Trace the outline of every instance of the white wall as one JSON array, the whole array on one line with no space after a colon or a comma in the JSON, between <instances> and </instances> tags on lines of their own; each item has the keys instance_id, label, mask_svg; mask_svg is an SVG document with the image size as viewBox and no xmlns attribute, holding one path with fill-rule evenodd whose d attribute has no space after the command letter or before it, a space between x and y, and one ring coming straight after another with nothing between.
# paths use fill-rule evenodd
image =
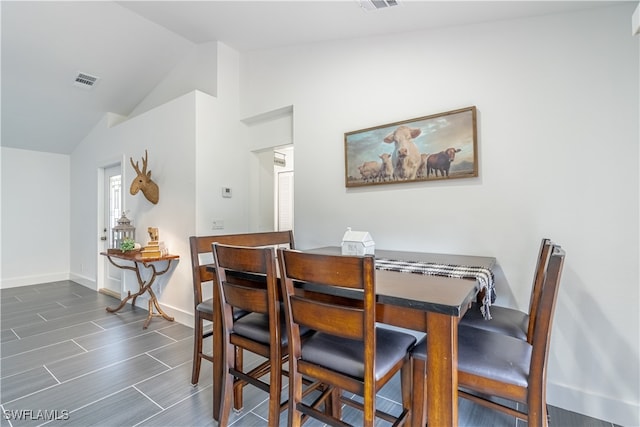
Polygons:
<instances>
[{"instance_id":1,"label":"white wall","mask_svg":"<svg viewBox=\"0 0 640 427\"><path fill-rule=\"evenodd\" d=\"M98 255L99 250L98 239L103 225L99 223L98 196L99 183L98 170L116 160L123 160L124 208L136 229L136 240L144 245L149 239L146 227L159 227L160 240L164 241L171 253L180 255L181 259L173 271L157 280L154 289L163 308L171 314L186 319L191 315L193 303L188 238L195 231L195 172L194 168L195 148L195 121L196 93L192 92L113 127L107 127L106 118L85 138L71 155L71 277L82 276L100 281L105 258ZM129 187L135 173L129 162L130 158L140 162L146 148L148 152L148 168L152 173L151 177L159 186L159 201L157 205L150 204L141 192L134 196L129 194ZM137 290L137 283L134 273L127 271L124 275L126 289ZM146 307L142 296L137 304ZM84 265L85 273L79 272L80 265ZM97 288L95 281L92 287Z\"/></svg>"},{"instance_id":2,"label":"white wall","mask_svg":"<svg viewBox=\"0 0 640 427\"><path fill-rule=\"evenodd\" d=\"M2 207L1 240L2 254L0 270L0 289L68 279L69 265L69 188L70 184L69 165L69 156L3 147L0 150L1 164L1 179Z\"/></svg>"},{"instance_id":3,"label":"white wall","mask_svg":"<svg viewBox=\"0 0 640 427\"><path fill-rule=\"evenodd\" d=\"M212 42L193 45L191 50L186 52L183 58L155 89L136 107L129 117L133 117L181 96L196 90L204 92L212 96L216 96L217 88L217 50L218 42Z\"/></svg>"},{"instance_id":4,"label":"white wall","mask_svg":"<svg viewBox=\"0 0 640 427\"><path fill-rule=\"evenodd\" d=\"M241 117L251 117L292 104L294 109L294 140L296 156L295 231L298 248L337 244L346 226L371 232L379 248L496 255L509 281L498 289L498 303L513 305L526 310L540 238L550 237L565 247L567 255L552 339L548 381L548 403L625 425L640 425L638 288L639 182L638 38L630 35L629 27L634 3L574 13L450 28L406 34L252 52L241 57ZM478 107L479 155L479 178L346 189L344 183L344 155L343 136L345 132L470 106Z\"/></svg>"},{"instance_id":5,"label":"white wall","mask_svg":"<svg viewBox=\"0 0 640 427\"><path fill-rule=\"evenodd\" d=\"M248 174L246 170L249 156L246 139L243 135L244 131L239 121L238 112L239 93L238 78L238 68L239 62L238 53L223 44L217 44L218 68L217 74L218 96L214 98L199 92L197 99L198 104L196 120L197 134L197 141L195 161L196 173L196 235L228 234L248 231ZM232 188L232 198L222 198L222 187ZM225 228L212 230L213 219L223 221Z\"/></svg>"},{"instance_id":6,"label":"white wall","mask_svg":"<svg viewBox=\"0 0 640 427\"><path fill-rule=\"evenodd\" d=\"M247 231L248 175L241 165L246 165L249 155L238 117L238 53L221 44L213 52L219 70L211 75L212 84L220 86L217 98L195 90L109 128L107 117L85 138L71 156L71 216L73 225L71 235L71 277L88 286L96 288L95 280L100 280L105 259L98 255L98 236L102 227L98 222L98 197L86 197L95 194L98 187L98 170L116 160L123 160L125 197L124 207L136 228L136 239L143 245L148 240L147 227L159 227L160 235L172 254L180 255L180 261L174 271L158 279L154 288L164 309L178 321L188 325L193 325L193 292L188 238L193 235L218 234ZM139 161L146 148L149 153L149 168L160 189L160 199L157 205L150 204L141 193L132 197L127 190L135 174L129 162L130 157ZM133 272L125 272L125 287L133 290L138 288ZM148 100L158 100L167 95L167 85L159 85L157 94L151 93ZM211 230L211 219L222 219L226 222L223 230ZM233 189L233 197L229 199L220 197L223 185ZM78 268L81 264L87 269L82 278ZM137 304L146 307L142 296ZM224 81L223 88L216 78Z\"/></svg>"}]
</instances>

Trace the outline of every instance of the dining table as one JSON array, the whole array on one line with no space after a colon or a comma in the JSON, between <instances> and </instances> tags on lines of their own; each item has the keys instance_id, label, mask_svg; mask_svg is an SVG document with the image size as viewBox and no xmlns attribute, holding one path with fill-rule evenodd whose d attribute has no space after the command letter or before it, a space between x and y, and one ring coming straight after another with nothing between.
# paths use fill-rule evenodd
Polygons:
<instances>
[{"instance_id":1,"label":"dining table","mask_svg":"<svg viewBox=\"0 0 640 427\"><path fill-rule=\"evenodd\" d=\"M458 426L458 322L482 290L489 291L475 275L448 273L439 274L427 269L406 269L406 264L427 267L434 265L457 268L461 271L473 270L491 272L496 265L496 258L487 256L463 255L375 249L376 264L398 264L398 268L376 268L375 278L376 292L376 314L377 322L427 333L426 341L428 358L426 371L427 385L427 412L430 426ZM214 293L214 337L213 341L214 365L213 374L214 418L218 419L221 395L222 370L215 368L215 360L220 359L221 349L220 332L216 332L221 324L219 303ZM323 254L341 254L341 248L337 245L303 250L307 252ZM215 273L215 266L209 265L207 269Z\"/></svg>"}]
</instances>

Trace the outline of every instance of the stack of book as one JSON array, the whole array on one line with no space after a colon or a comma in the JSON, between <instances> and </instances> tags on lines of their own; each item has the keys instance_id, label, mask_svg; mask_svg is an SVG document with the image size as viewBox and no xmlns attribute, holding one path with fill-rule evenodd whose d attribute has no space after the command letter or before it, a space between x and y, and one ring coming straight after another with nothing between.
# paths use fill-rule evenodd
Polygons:
<instances>
[{"instance_id":1,"label":"stack of book","mask_svg":"<svg viewBox=\"0 0 640 427\"><path fill-rule=\"evenodd\" d=\"M141 256L143 259L148 258L158 258L164 256L168 254L168 250L165 246L164 242L160 241L149 241L147 245L143 248L141 252Z\"/></svg>"}]
</instances>

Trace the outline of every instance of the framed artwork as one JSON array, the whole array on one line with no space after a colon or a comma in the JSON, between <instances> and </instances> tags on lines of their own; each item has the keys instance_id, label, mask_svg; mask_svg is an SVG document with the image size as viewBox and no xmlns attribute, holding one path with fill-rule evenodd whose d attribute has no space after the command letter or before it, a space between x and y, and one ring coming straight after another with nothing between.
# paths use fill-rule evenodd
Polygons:
<instances>
[{"instance_id":1,"label":"framed artwork","mask_svg":"<svg viewBox=\"0 0 640 427\"><path fill-rule=\"evenodd\" d=\"M464 178L478 177L476 107L472 106L456 110L345 133L344 137L345 149L345 185L349 187Z\"/></svg>"}]
</instances>

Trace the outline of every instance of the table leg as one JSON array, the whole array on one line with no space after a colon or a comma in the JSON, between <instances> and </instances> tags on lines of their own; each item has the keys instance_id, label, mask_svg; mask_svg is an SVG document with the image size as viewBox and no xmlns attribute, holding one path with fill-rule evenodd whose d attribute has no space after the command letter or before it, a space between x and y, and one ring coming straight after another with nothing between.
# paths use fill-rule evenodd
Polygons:
<instances>
[{"instance_id":1,"label":"table leg","mask_svg":"<svg viewBox=\"0 0 640 427\"><path fill-rule=\"evenodd\" d=\"M426 381L427 387L427 417L429 426L458 426L458 373L457 369L458 359L458 341L457 318L449 315L432 312L427 312L427 320L427 377Z\"/></svg>"},{"instance_id":2,"label":"table leg","mask_svg":"<svg viewBox=\"0 0 640 427\"><path fill-rule=\"evenodd\" d=\"M150 294L150 298L148 302L148 315L146 320L142 328L146 330L150 322L153 317L162 317L169 321L174 321L174 317L170 316L163 311L159 305L157 298L151 287L149 287L148 291ZM153 311L155 307L155 312Z\"/></svg>"},{"instance_id":3,"label":"table leg","mask_svg":"<svg viewBox=\"0 0 640 427\"><path fill-rule=\"evenodd\" d=\"M168 259L166 269L158 271L154 264L140 263L135 260L133 266L120 265L116 263L108 256L108 260L116 267L127 270L131 270L135 272L139 287L139 291L134 294L129 291L126 297L122 299L119 305L114 308L108 307L105 309L109 312L114 313L122 309L131 298L134 307L137 297L147 292L149 293L148 310L148 315L143 325L143 329L147 329L150 322L153 317L162 317L167 320L174 321L174 318L166 314L161 308L153 291L152 286L157 277L166 273L169 269L172 261ZM151 270L151 276L148 281L144 281L141 274L141 264L145 267Z\"/></svg>"},{"instance_id":4,"label":"table leg","mask_svg":"<svg viewBox=\"0 0 640 427\"><path fill-rule=\"evenodd\" d=\"M221 311L217 286L214 286L213 295L213 332L212 336L213 354L213 417L215 421L219 420L221 400L222 398L222 382L224 377L224 373L222 355L222 348L223 344L222 339L222 326Z\"/></svg>"}]
</instances>

